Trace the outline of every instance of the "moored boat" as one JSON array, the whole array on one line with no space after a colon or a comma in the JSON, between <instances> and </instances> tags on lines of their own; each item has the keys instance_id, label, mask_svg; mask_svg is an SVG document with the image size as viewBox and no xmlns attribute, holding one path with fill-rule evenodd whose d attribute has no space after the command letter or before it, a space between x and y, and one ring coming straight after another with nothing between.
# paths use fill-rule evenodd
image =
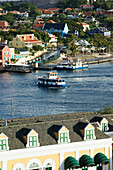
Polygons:
<instances>
[{"instance_id":1,"label":"moored boat","mask_svg":"<svg viewBox=\"0 0 113 170\"><path fill-rule=\"evenodd\" d=\"M56 72L47 72L46 75L48 76L39 77L38 80L37 84L41 86L50 87L58 88L56 87L61 88L62 88L66 87L66 83L65 83L64 79L63 79L59 77L58 78L58 73Z\"/></svg>"},{"instance_id":2,"label":"moored boat","mask_svg":"<svg viewBox=\"0 0 113 170\"><path fill-rule=\"evenodd\" d=\"M84 65L80 59L76 59L75 61L73 60L68 59L70 58L63 58L63 61L62 62L57 64L56 67L56 69L61 70L75 70L88 68L88 65Z\"/></svg>"},{"instance_id":3,"label":"moored boat","mask_svg":"<svg viewBox=\"0 0 113 170\"><path fill-rule=\"evenodd\" d=\"M9 72L13 72L26 73L30 73L31 71L31 69L29 65L23 64L7 64L5 67L5 71Z\"/></svg>"}]
</instances>

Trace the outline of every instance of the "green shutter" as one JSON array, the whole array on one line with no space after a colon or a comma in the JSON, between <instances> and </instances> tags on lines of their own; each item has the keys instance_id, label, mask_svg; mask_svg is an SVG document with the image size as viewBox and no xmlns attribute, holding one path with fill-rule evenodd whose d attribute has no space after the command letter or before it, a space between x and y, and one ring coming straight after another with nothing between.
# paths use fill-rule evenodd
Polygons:
<instances>
[{"instance_id":1,"label":"green shutter","mask_svg":"<svg viewBox=\"0 0 113 170\"><path fill-rule=\"evenodd\" d=\"M37 146L37 136L30 136L29 139L29 146L32 147Z\"/></svg>"},{"instance_id":2,"label":"green shutter","mask_svg":"<svg viewBox=\"0 0 113 170\"><path fill-rule=\"evenodd\" d=\"M66 132L62 132L64 133L60 133L60 143L63 143L68 142L68 133Z\"/></svg>"},{"instance_id":3,"label":"green shutter","mask_svg":"<svg viewBox=\"0 0 113 170\"><path fill-rule=\"evenodd\" d=\"M89 130L86 130L86 139L93 139L93 129Z\"/></svg>"},{"instance_id":4,"label":"green shutter","mask_svg":"<svg viewBox=\"0 0 113 170\"><path fill-rule=\"evenodd\" d=\"M7 140L5 139L1 140L0 141L0 150L7 150Z\"/></svg>"},{"instance_id":5,"label":"green shutter","mask_svg":"<svg viewBox=\"0 0 113 170\"><path fill-rule=\"evenodd\" d=\"M107 129L107 124L106 123L102 123L102 131L106 131Z\"/></svg>"}]
</instances>

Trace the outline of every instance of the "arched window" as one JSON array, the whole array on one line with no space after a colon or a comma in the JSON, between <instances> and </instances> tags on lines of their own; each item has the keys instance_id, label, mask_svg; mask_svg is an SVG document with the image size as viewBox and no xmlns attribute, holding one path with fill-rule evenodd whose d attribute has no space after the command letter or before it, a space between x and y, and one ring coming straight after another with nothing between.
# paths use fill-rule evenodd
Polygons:
<instances>
[{"instance_id":1,"label":"arched window","mask_svg":"<svg viewBox=\"0 0 113 170\"><path fill-rule=\"evenodd\" d=\"M35 158L33 159L31 159L26 166L26 170L42 170L42 165L41 161Z\"/></svg>"},{"instance_id":2,"label":"arched window","mask_svg":"<svg viewBox=\"0 0 113 170\"><path fill-rule=\"evenodd\" d=\"M51 163L47 163L46 168L45 166L45 170L52 170L52 166Z\"/></svg>"},{"instance_id":3,"label":"arched window","mask_svg":"<svg viewBox=\"0 0 113 170\"><path fill-rule=\"evenodd\" d=\"M44 170L55 170L55 164L54 160L50 159L48 159L44 161L43 166Z\"/></svg>"},{"instance_id":4,"label":"arched window","mask_svg":"<svg viewBox=\"0 0 113 170\"><path fill-rule=\"evenodd\" d=\"M20 163L16 163L18 164L15 164L12 170L25 170L25 168L24 164Z\"/></svg>"},{"instance_id":5,"label":"arched window","mask_svg":"<svg viewBox=\"0 0 113 170\"><path fill-rule=\"evenodd\" d=\"M34 162L29 166L29 170L36 170L34 169L39 170L40 170L40 168L38 164Z\"/></svg>"}]
</instances>

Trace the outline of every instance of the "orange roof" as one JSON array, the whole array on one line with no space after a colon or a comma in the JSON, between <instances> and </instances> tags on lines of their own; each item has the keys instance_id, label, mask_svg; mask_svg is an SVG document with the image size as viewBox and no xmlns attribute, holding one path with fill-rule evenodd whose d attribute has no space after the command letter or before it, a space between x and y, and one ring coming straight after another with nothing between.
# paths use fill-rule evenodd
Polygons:
<instances>
[{"instance_id":1,"label":"orange roof","mask_svg":"<svg viewBox=\"0 0 113 170\"><path fill-rule=\"evenodd\" d=\"M53 12L51 11L44 11L44 14L53 14Z\"/></svg>"},{"instance_id":2,"label":"orange roof","mask_svg":"<svg viewBox=\"0 0 113 170\"><path fill-rule=\"evenodd\" d=\"M56 23L56 22L52 20L50 20L46 22L50 23Z\"/></svg>"},{"instance_id":3,"label":"orange roof","mask_svg":"<svg viewBox=\"0 0 113 170\"><path fill-rule=\"evenodd\" d=\"M86 23L80 23L83 25L89 25Z\"/></svg>"},{"instance_id":4,"label":"orange roof","mask_svg":"<svg viewBox=\"0 0 113 170\"><path fill-rule=\"evenodd\" d=\"M73 10L70 8L65 8L68 10Z\"/></svg>"},{"instance_id":5,"label":"orange roof","mask_svg":"<svg viewBox=\"0 0 113 170\"><path fill-rule=\"evenodd\" d=\"M7 21L0 21L0 26L3 27L7 27L9 25Z\"/></svg>"},{"instance_id":6,"label":"orange roof","mask_svg":"<svg viewBox=\"0 0 113 170\"><path fill-rule=\"evenodd\" d=\"M34 27L38 28L42 28L44 24L33 24Z\"/></svg>"},{"instance_id":7,"label":"orange roof","mask_svg":"<svg viewBox=\"0 0 113 170\"><path fill-rule=\"evenodd\" d=\"M20 12L18 11L9 11L10 13L15 14L20 14Z\"/></svg>"},{"instance_id":8,"label":"orange roof","mask_svg":"<svg viewBox=\"0 0 113 170\"><path fill-rule=\"evenodd\" d=\"M48 10L54 11L58 11L60 9L58 8L49 8Z\"/></svg>"},{"instance_id":9,"label":"orange roof","mask_svg":"<svg viewBox=\"0 0 113 170\"><path fill-rule=\"evenodd\" d=\"M39 9L39 11L44 11L44 9Z\"/></svg>"},{"instance_id":10,"label":"orange roof","mask_svg":"<svg viewBox=\"0 0 113 170\"><path fill-rule=\"evenodd\" d=\"M30 34L26 35L18 35L19 38L24 42L32 44L40 43L44 43L43 42L38 40L33 34Z\"/></svg>"}]
</instances>

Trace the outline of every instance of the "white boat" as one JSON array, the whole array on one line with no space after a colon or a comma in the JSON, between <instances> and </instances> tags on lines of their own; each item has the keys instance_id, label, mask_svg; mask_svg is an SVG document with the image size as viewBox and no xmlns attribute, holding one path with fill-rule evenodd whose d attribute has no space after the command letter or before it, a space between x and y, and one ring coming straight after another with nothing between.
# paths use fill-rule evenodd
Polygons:
<instances>
[{"instance_id":1,"label":"white boat","mask_svg":"<svg viewBox=\"0 0 113 170\"><path fill-rule=\"evenodd\" d=\"M58 87L62 88L66 87L66 84L64 80L59 77L58 78L58 73L56 72L47 72L46 75L48 76L39 77L38 80L37 84L41 86L49 87L53 87L57 88Z\"/></svg>"},{"instance_id":2,"label":"white boat","mask_svg":"<svg viewBox=\"0 0 113 170\"><path fill-rule=\"evenodd\" d=\"M7 64L5 67L5 71L9 72L13 72L26 73L30 73L31 71L31 69L29 65L23 64Z\"/></svg>"},{"instance_id":3,"label":"white boat","mask_svg":"<svg viewBox=\"0 0 113 170\"><path fill-rule=\"evenodd\" d=\"M84 65L80 59L76 59L74 62L74 60L70 60L70 58L66 57L68 58L63 58L63 61L62 62L57 64L56 69L60 69L69 70L75 70L88 68L88 65Z\"/></svg>"}]
</instances>

